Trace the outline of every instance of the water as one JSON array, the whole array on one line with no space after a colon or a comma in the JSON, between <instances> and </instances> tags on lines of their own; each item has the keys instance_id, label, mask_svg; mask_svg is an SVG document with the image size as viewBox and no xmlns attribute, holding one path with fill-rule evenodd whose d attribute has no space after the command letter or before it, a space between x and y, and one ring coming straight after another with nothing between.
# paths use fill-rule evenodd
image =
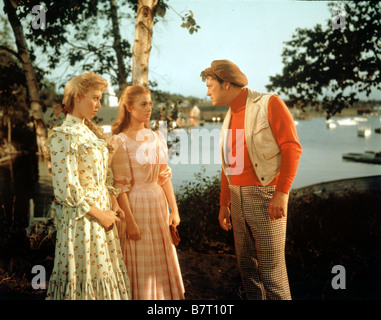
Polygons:
<instances>
[{"instance_id":1,"label":"water","mask_svg":"<svg viewBox=\"0 0 381 320\"><path fill-rule=\"evenodd\" d=\"M360 118L368 121L360 121L355 125L340 125L336 122L342 118L336 117L331 118L338 126L334 129L328 129L325 118L315 118L311 120L298 120L296 126L298 135L303 151L300 161L297 174L292 185L292 189L306 186L317 183L341 179L377 175L381 175L381 165L359 163L342 160L342 154L351 152L360 153L370 150L378 152L381 151L381 134L376 134L373 129L381 127L381 116L372 116L368 118L362 117L356 117L350 119L356 119ZM194 173L200 170L203 165L207 175L215 175L221 169L219 164L194 165L190 164L186 165L178 165L171 165L173 173L172 181L176 190L184 182L194 179ZM358 126L371 126L372 135L368 138L358 137L357 132ZM221 127L221 124L211 124L204 127L210 130ZM209 151L212 154L214 150Z\"/></svg>"},{"instance_id":2,"label":"water","mask_svg":"<svg viewBox=\"0 0 381 320\"><path fill-rule=\"evenodd\" d=\"M381 127L380 115L367 118L367 122L360 122L356 125L340 126L338 123L336 129L328 129L324 118L315 118L311 120L299 120L296 127L303 150L297 174L291 189L298 188L317 183L341 179L377 175L381 175L381 165L350 162L342 160L342 153L355 152L361 153L367 150L381 151L381 134L376 134L373 129ZM0 205L4 205L4 210L9 211L12 206L13 200L16 196L15 211L21 213L26 220L29 199L33 198L36 206L35 210L36 216L41 215L47 208L53 192L50 177L42 157L33 156L21 156L15 159L11 165L0 165ZM195 144L194 135L189 132L186 136L188 141L188 153L173 157L170 161L170 165L173 174L172 181L175 191L179 190L180 186L189 181L195 181L195 173L205 170L205 175L212 176L219 174L220 168L219 159L214 158L214 148L219 149L219 142L211 139L209 144L203 143L199 139L199 145ZM366 125L371 127L372 134L369 138L358 137L357 130L359 125ZM218 133L222 124L209 124L195 129ZM204 153L210 155L209 163L203 163L202 157ZM336 122L341 118L332 118ZM192 156L196 163L192 165ZM174 164L181 160L182 163Z\"/></svg>"},{"instance_id":3,"label":"water","mask_svg":"<svg viewBox=\"0 0 381 320\"><path fill-rule=\"evenodd\" d=\"M15 158L11 163L3 164L0 167L0 204L1 208L0 217L8 222L12 219L13 211L16 219L23 225L26 225L28 220L29 199L34 199L36 216L40 216L49 209L52 193L52 188L51 179L44 161L42 158L36 155L22 155Z\"/></svg>"}]
</instances>

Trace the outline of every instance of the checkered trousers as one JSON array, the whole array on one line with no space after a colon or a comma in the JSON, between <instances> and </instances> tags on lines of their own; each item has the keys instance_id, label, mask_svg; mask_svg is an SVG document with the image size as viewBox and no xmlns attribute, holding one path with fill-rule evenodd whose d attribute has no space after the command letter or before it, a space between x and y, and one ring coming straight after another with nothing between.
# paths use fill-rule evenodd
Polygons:
<instances>
[{"instance_id":1,"label":"checkered trousers","mask_svg":"<svg viewBox=\"0 0 381 320\"><path fill-rule=\"evenodd\" d=\"M231 214L237 259L247 299L254 300L290 300L291 296L289 286L285 258L286 225L287 217L275 220L271 220L268 214L268 204L275 191L275 186L249 186L243 187L230 185L231 197Z\"/></svg>"}]
</instances>

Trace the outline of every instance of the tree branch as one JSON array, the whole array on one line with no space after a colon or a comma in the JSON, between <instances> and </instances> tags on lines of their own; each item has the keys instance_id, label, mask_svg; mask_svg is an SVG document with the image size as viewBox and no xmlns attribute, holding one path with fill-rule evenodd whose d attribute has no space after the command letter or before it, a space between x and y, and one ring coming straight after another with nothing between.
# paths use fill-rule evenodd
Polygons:
<instances>
[{"instance_id":1,"label":"tree branch","mask_svg":"<svg viewBox=\"0 0 381 320\"><path fill-rule=\"evenodd\" d=\"M22 63L24 63L22 58L18 53L11 49L5 46L1 45L0 46L0 50L4 50L7 51L13 55Z\"/></svg>"}]
</instances>

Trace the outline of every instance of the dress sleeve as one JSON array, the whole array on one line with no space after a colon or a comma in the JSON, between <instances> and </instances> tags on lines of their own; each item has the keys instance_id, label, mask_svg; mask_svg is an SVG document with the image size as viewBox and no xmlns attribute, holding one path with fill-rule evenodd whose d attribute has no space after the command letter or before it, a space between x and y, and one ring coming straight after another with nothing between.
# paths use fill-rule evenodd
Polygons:
<instances>
[{"instance_id":1,"label":"dress sleeve","mask_svg":"<svg viewBox=\"0 0 381 320\"><path fill-rule=\"evenodd\" d=\"M128 156L128 151L125 144L120 136L114 135L112 138L112 144L114 148L113 154L111 157L111 166L113 177L113 187L119 189L119 193L128 192L131 188L132 178L130 164Z\"/></svg>"},{"instance_id":2,"label":"dress sleeve","mask_svg":"<svg viewBox=\"0 0 381 320\"><path fill-rule=\"evenodd\" d=\"M74 209L74 219L80 219L89 212L94 203L93 199L87 196L79 181L78 163L78 159L77 155L78 151L78 138L67 131L52 131L49 135L47 145L50 150L52 169L52 183L56 200L59 203L64 206Z\"/></svg>"},{"instance_id":3,"label":"dress sleeve","mask_svg":"<svg viewBox=\"0 0 381 320\"><path fill-rule=\"evenodd\" d=\"M119 188L114 187L114 178L112 170L110 166L108 166L107 173L106 182L106 186L110 194L112 194L116 197L118 197L121 191Z\"/></svg>"},{"instance_id":4,"label":"dress sleeve","mask_svg":"<svg viewBox=\"0 0 381 320\"><path fill-rule=\"evenodd\" d=\"M168 180L170 180L172 176L172 172L170 167L168 165L168 149L166 140L164 135L159 131L157 134L158 136L158 141L159 163L160 165L158 179L157 184L161 185L165 184Z\"/></svg>"}]
</instances>

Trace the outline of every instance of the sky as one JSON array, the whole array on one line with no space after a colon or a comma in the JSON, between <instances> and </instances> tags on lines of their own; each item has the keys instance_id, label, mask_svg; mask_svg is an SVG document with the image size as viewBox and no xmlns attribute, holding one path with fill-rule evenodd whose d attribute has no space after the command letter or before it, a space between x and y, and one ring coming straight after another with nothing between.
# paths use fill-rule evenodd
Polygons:
<instances>
[{"instance_id":1,"label":"sky","mask_svg":"<svg viewBox=\"0 0 381 320\"><path fill-rule=\"evenodd\" d=\"M333 17L327 5L328 1L297 1L215 0L171 0L170 5L174 10L168 10L164 20L154 25L153 44L150 57L149 78L158 82L161 90L204 98L206 98L206 88L200 77L201 71L208 67L213 60L228 59L234 62L248 78L248 87L257 91L266 92L265 85L269 84L269 77L281 73L283 67L281 55L285 41L291 40L293 34L297 28L309 28L319 23L324 24ZM174 11L184 14L192 10L197 23L201 27L198 32L191 35L186 29L180 27L182 19Z\"/></svg>"},{"instance_id":2,"label":"sky","mask_svg":"<svg viewBox=\"0 0 381 320\"><path fill-rule=\"evenodd\" d=\"M328 6L329 1L258 0L168 0L169 7L167 11L165 17L154 25L152 45L149 64L149 79L157 82L160 90L185 96L192 96L207 99L205 83L201 81L200 75L201 71L208 67L213 60L228 59L236 63L248 79L248 88L262 92L266 92L270 77L282 73L283 65L281 55L286 41L290 41L297 28L311 28L318 24L324 25L334 17ZM120 19L122 39L127 39L133 46L135 33L135 20L128 19ZM193 13L195 20L201 28L191 35L187 29L181 27L182 21L180 15L184 16L190 9ZM61 77L69 68L67 63L63 63L62 68L54 73L51 80L57 84L62 81ZM381 92L374 91L369 98L381 100ZM41 53L41 63L44 63L44 55ZM128 12L120 12L125 18ZM358 95L363 99L366 95Z\"/></svg>"}]
</instances>

